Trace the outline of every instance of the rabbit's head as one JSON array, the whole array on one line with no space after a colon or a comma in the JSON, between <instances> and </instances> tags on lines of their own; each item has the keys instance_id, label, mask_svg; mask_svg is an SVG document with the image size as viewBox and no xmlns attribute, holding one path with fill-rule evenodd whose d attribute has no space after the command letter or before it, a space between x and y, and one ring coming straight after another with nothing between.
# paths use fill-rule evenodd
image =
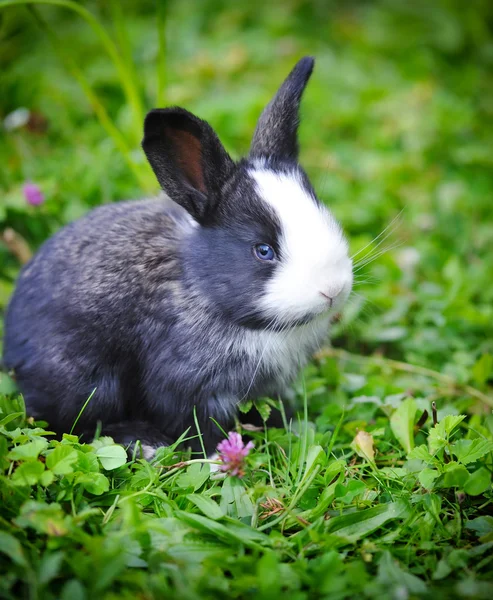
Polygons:
<instances>
[{"instance_id":1,"label":"rabbit's head","mask_svg":"<svg viewBox=\"0 0 493 600\"><path fill-rule=\"evenodd\" d=\"M339 310L349 295L352 284L352 264L348 254L348 244L339 225L329 211L318 199L305 173L298 163L298 143L299 107L302 94L313 68L314 59L307 57L299 61L261 115L256 128L248 157L234 163L209 124L181 108L156 109L146 116L143 148L163 190L189 213L195 224L182 249L184 276L199 292L209 305L225 314L229 320L247 327L281 329L305 323L329 311Z\"/></svg>"}]
</instances>

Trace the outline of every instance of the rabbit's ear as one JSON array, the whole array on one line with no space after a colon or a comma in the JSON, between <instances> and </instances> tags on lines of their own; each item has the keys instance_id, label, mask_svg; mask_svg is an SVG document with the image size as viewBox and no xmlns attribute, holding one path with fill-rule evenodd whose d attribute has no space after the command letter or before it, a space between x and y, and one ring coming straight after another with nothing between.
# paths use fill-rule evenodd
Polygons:
<instances>
[{"instance_id":1,"label":"rabbit's ear","mask_svg":"<svg viewBox=\"0 0 493 600\"><path fill-rule=\"evenodd\" d=\"M162 188L170 198L182 206L198 221L203 220L208 208L212 205L219 194L222 186L235 165L209 124L183 109L177 108L151 110L146 117L144 127L144 138L142 144L145 153Z\"/></svg>"},{"instance_id":2,"label":"rabbit's ear","mask_svg":"<svg viewBox=\"0 0 493 600\"><path fill-rule=\"evenodd\" d=\"M299 110L301 98L314 66L314 59L310 57L303 57L295 66L283 83L274 97L261 114L253 138L249 155L254 158L269 157L275 157L283 159L297 160L299 151L297 133L299 122Z\"/></svg>"}]
</instances>

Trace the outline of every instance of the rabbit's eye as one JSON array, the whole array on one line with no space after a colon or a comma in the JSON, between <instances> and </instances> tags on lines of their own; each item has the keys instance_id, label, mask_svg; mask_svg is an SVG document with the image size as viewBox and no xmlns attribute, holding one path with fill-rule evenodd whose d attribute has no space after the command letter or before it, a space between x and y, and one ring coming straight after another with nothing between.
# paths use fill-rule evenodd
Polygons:
<instances>
[{"instance_id":1,"label":"rabbit's eye","mask_svg":"<svg viewBox=\"0 0 493 600\"><path fill-rule=\"evenodd\" d=\"M274 259L275 255L274 251L270 245L264 244L257 244L254 248L254 253L257 258L263 261L270 261Z\"/></svg>"}]
</instances>

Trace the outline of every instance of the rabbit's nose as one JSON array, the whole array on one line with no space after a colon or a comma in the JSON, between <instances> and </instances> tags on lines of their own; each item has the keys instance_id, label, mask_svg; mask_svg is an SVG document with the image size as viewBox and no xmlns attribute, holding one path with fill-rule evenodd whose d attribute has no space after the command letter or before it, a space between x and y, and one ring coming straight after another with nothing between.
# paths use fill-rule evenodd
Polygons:
<instances>
[{"instance_id":1,"label":"rabbit's nose","mask_svg":"<svg viewBox=\"0 0 493 600\"><path fill-rule=\"evenodd\" d=\"M337 295L337 294L334 296L330 296L327 294L323 292L320 292L320 295L327 300L329 304L329 308L332 307L334 299Z\"/></svg>"}]
</instances>

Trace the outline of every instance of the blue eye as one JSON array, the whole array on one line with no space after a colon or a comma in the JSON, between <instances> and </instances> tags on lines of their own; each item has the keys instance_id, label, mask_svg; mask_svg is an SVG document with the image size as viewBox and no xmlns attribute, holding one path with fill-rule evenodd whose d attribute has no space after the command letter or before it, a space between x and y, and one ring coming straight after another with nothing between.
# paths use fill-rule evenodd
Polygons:
<instances>
[{"instance_id":1,"label":"blue eye","mask_svg":"<svg viewBox=\"0 0 493 600\"><path fill-rule=\"evenodd\" d=\"M257 244L254 249L255 256L259 259L263 261L270 261L274 259L275 255L274 251L270 245L264 244Z\"/></svg>"}]
</instances>

